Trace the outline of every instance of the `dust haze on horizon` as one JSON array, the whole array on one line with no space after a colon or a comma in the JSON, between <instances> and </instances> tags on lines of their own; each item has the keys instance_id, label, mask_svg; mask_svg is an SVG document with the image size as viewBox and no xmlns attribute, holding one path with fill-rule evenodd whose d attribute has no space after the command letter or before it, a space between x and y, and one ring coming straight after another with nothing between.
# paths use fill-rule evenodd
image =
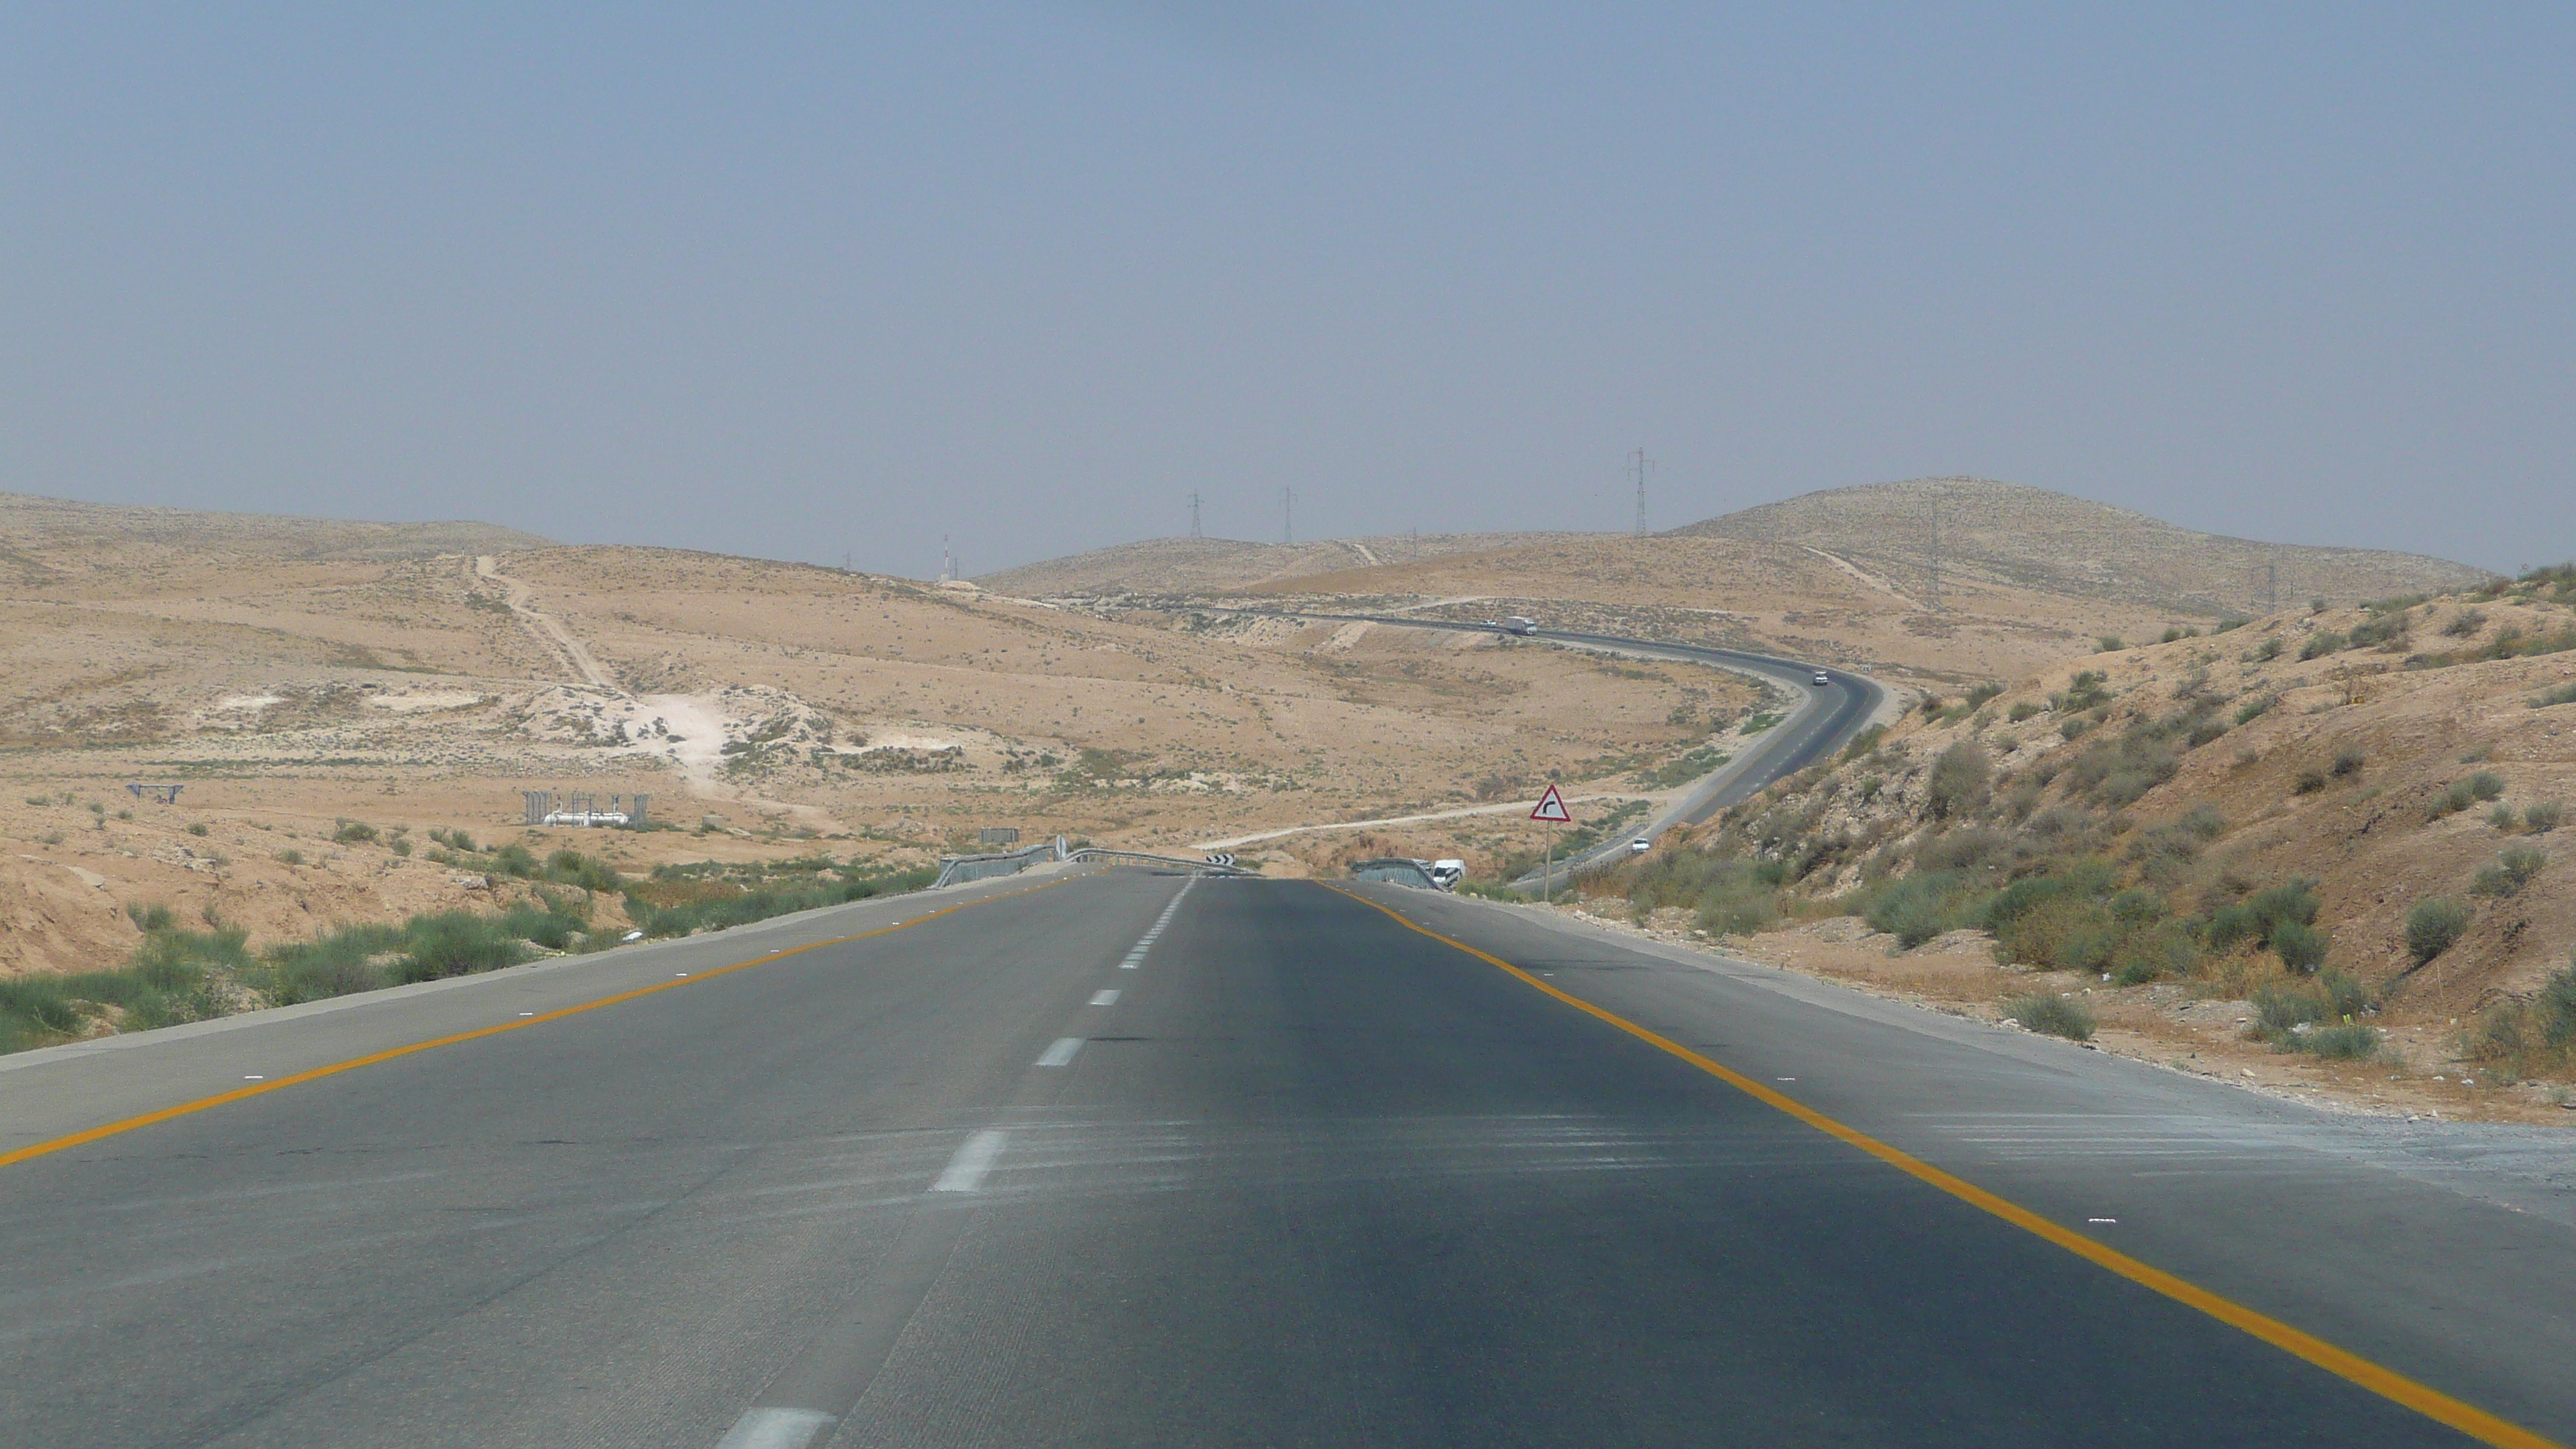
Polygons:
<instances>
[{"instance_id":1,"label":"dust haze on horizon","mask_svg":"<svg viewBox=\"0 0 2576 1449\"><path fill-rule=\"evenodd\" d=\"M2406 550L2504 569L2575 554L2576 285L2563 261L2576 159L2576 17L2563 10L2075 13L1995 5L1924 16L1799 8L1310 6L1097 2L861 13L471 7L415 14L269 5L187 15L30 5L0 15L0 490L109 502L371 519L480 519L574 542L636 542L929 575L947 536L969 574L1186 528L1192 491L1211 535L1276 541L1291 488L1297 537L1629 526L1625 456L1644 446L1655 529L1826 487L1962 473L2037 485L2237 537Z\"/></svg>"}]
</instances>

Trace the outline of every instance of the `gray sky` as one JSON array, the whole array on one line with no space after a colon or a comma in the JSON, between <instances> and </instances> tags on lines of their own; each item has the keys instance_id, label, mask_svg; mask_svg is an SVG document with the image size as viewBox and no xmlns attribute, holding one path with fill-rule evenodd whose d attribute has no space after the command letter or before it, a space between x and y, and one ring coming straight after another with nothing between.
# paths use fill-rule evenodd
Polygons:
<instances>
[{"instance_id":1,"label":"gray sky","mask_svg":"<svg viewBox=\"0 0 2576 1449\"><path fill-rule=\"evenodd\" d=\"M894 6L9 6L0 10L0 488L89 499L384 518L484 517L571 540L671 544L929 574L946 532L972 572L1182 528L1194 488L1213 534L1277 538L1280 488L1296 488L1298 534L1626 526L1623 455L1649 449L1658 528L1815 488L1944 472L2001 476L2258 538L2418 549L2503 568L2573 554L2576 14L2565 6L1851 8L1130 3Z\"/></svg>"}]
</instances>

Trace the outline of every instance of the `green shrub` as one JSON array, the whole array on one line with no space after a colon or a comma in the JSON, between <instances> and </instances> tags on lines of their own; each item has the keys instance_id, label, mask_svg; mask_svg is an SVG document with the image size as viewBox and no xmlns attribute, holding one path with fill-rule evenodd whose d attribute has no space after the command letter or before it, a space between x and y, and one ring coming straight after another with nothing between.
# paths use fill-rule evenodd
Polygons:
<instances>
[{"instance_id":1,"label":"green shrub","mask_svg":"<svg viewBox=\"0 0 2576 1449\"><path fill-rule=\"evenodd\" d=\"M2481 770L2451 784L2437 800L2431 812L2432 818L2437 819L2469 809L2473 804L2496 800L2504 793L2505 783L2501 776L2492 771Z\"/></svg>"},{"instance_id":2,"label":"green shrub","mask_svg":"<svg viewBox=\"0 0 2576 1449\"><path fill-rule=\"evenodd\" d=\"M621 889L622 881L617 872L602 861L567 847L551 852L545 859L542 870L543 877L550 882L576 886L593 892L614 893Z\"/></svg>"},{"instance_id":3,"label":"green shrub","mask_svg":"<svg viewBox=\"0 0 2576 1449\"><path fill-rule=\"evenodd\" d=\"M2203 933L2211 949L2223 950L2244 941L2278 952L2277 938L2284 926L2312 927L2322 903L2315 894L2315 881L2296 877L2289 882L2259 890L2245 900L2215 912Z\"/></svg>"},{"instance_id":4,"label":"green shrub","mask_svg":"<svg viewBox=\"0 0 2576 1449\"><path fill-rule=\"evenodd\" d=\"M2121 652L2127 647L2121 638L2115 635L2103 635L2096 640L2097 652Z\"/></svg>"},{"instance_id":5,"label":"green shrub","mask_svg":"<svg viewBox=\"0 0 2576 1449\"><path fill-rule=\"evenodd\" d=\"M1697 928L1713 935L1750 935L1768 927L1778 917L1778 895L1775 889L1762 885L1748 875L1735 881L1713 886L1702 894L1696 904Z\"/></svg>"},{"instance_id":6,"label":"green shrub","mask_svg":"<svg viewBox=\"0 0 2576 1449\"><path fill-rule=\"evenodd\" d=\"M2120 941L2112 956L2112 974L2119 985L2134 986L2165 977L2187 976L2199 955L2187 928L2178 922L2164 921L2142 929L2134 929Z\"/></svg>"},{"instance_id":7,"label":"green shrub","mask_svg":"<svg viewBox=\"0 0 2576 1449\"><path fill-rule=\"evenodd\" d=\"M2381 1044L2381 1033L2369 1024L2345 1023L2340 1025L2324 1026L2294 1038L2297 1049L2326 1059L2339 1060L2367 1060L2377 1055Z\"/></svg>"},{"instance_id":8,"label":"green shrub","mask_svg":"<svg viewBox=\"0 0 2576 1449\"><path fill-rule=\"evenodd\" d=\"M2524 812L2524 824L2533 833L2546 833L2558 827L2563 818L2563 803L2555 801L2531 804Z\"/></svg>"},{"instance_id":9,"label":"green shrub","mask_svg":"<svg viewBox=\"0 0 2576 1449\"><path fill-rule=\"evenodd\" d=\"M1886 733L1886 725L1872 725L1855 736L1842 752L1840 758L1840 763L1849 763L1866 755L1876 748Z\"/></svg>"},{"instance_id":10,"label":"green shrub","mask_svg":"<svg viewBox=\"0 0 2576 1449\"><path fill-rule=\"evenodd\" d=\"M2045 707L2038 702L2030 700L2016 701L2009 709L2007 716L2010 722L2019 723L2043 712Z\"/></svg>"},{"instance_id":11,"label":"green shrub","mask_svg":"<svg viewBox=\"0 0 2576 1449\"><path fill-rule=\"evenodd\" d=\"M545 949L562 951L584 932L587 922L581 917L548 904L543 906L521 903L504 912L500 919L500 927L506 934Z\"/></svg>"},{"instance_id":12,"label":"green shrub","mask_svg":"<svg viewBox=\"0 0 2576 1449\"><path fill-rule=\"evenodd\" d=\"M2528 702L2531 708L2547 708L2576 702L2576 682L2572 682L2534 697Z\"/></svg>"},{"instance_id":13,"label":"green shrub","mask_svg":"<svg viewBox=\"0 0 2576 1449\"><path fill-rule=\"evenodd\" d=\"M1895 934L1904 948L1915 947L1947 931L1974 924L1984 900L1984 891L1973 873L1920 869L1867 893L1859 912L1874 929Z\"/></svg>"},{"instance_id":14,"label":"green shrub","mask_svg":"<svg viewBox=\"0 0 2576 1449\"><path fill-rule=\"evenodd\" d=\"M2032 1031L2055 1035L2078 1041L2089 1040L2096 1030L2096 1024L2090 1012L2071 998L2049 993L2035 993L2010 999L2003 1005L2003 1015Z\"/></svg>"},{"instance_id":15,"label":"green shrub","mask_svg":"<svg viewBox=\"0 0 2576 1449\"><path fill-rule=\"evenodd\" d=\"M202 838L210 835L210 829L204 822L192 822L186 828L186 832L192 836Z\"/></svg>"},{"instance_id":16,"label":"green shrub","mask_svg":"<svg viewBox=\"0 0 2576 1449\"><path fill-rule=\"evenodd\" d=\"M404 928L389 924L369 924L341 928L307 942L273 948L266 955L266 992L273 1002L284 1005L345 995L393 984L395 978L390 966L375 959L400 952L407 942Z\"/></svg>"},{"instance_id":17,"label":"green shrub","mask_svg":"<svg viewBox=\"0 0 2576 1449\"><path fill-rule=\"evenodd\" d=\"M2516 825L2518 818L2515 812L2508 805L2498 804L2488 813L2487 822L2490 827L2500 832L2510 832Z\"/></svg>"},{"instance_id":18,"label":"green shrub","mask_svg":"<svg viewBox=\"0 0 2576 1449\"><path fill-rule=\"evenodd\" d=\"M2365 765L2365 756L2358 750L2345 749L2337 753L2333 760L2330 771L2335 778L2348 779L2360 773Z\"/></svg>"},{"instance_id":19,"label":"green shrub","mask_svg":"<svg viewBox=\"0 0 2576 1449\"><path fill-rule=\"evenodd\" d=\"M2303 795L2323 790L2328 780L2324 772L2312 768L2300 771L2293 781L2293 793Z\"/></svg>"},{"instance_id":20,"label":"green shrub","mask_svg":"<svg viewBox=\"0 0 2576 1449\"><path fill-rule=\"evenodd\" d=\"M2380 614L2357 625L2350 632L2349 639L2353 647L2403 644L2409 633L2409 619L2402 610Z\"/></svg>"},{"instance_id":21,"label":"green shrub","mask_svg":"<svg viewBox=\"0 0 2576 1449\"><path fill-rule=\"evenodd\" d=\"M2049 969L2093 973L2103 970L2126 934L2105 904L2095 900L2062 897L2026 910L1998 932L1998 943L2013 960Z\"/></svg>"},{"instance_id":22,"label":"green shrub","mask_svg":"<svg viewBox=\"0 0 2576 1449\"><path fill-rule=\"evenodd\" d=\"M2343 650L2350 643L2344 634L2332 631L2321 631L2312 635L2302 644L2297 657L2303 661L2310 660Z\"/></svg>"},{"instance_id":23,"label":"green shrub","mask_svg":"<svg viewBox=\"0 0 2576 1449\"><path fill-rule=\"evenodd\" d=\"M493 868L500 873L519 878L529 878L538 875L540 866L535 856L525 847L515 842L501 846L492 852L491 860Z\"/></svg>"},{"instance_id":24,"label":"green shrub","mask_svg":"<svg viewBox=\"0 0 2576 1449\"><path fill-rule=\"evenodd\" d=\"M2331 1004L2323 993L2310 987L2267 984L2256 988L2250 1001L2255 1017L2250 1033L2260 1039L2277 1042L2294 1033L2300 1026L2310 1026L2330 1018Z\"/></svg>"},{"instance_id":25,"label":"green shrub","mask_svg":"<svg viewBox=\"0 0 2576 1449\"><path fill-rule=\"evenodd\" d=\"M347 844L373 843L378 837L378 830L370 824L345 818L336 821L332 838L336 843Z\"/></svg>"},{"instance_id":26,"label":"green shrub","mask_svg":"<svg viewBox=\"0 0 2576 1449\"><path fill-rule=\"evenodd\" d=\"M455 911L415 917L405 926L406 953L396 970L402 982L417 982L498 969L522 963L527 957L526 947L496 919Z\"/></svg>"},{"instance_id":27,"label":"green shrub","mask_svg":"<svg viewBox=\"0 0 2576 1449\"><path fill-rule=\"evenodd\" d=\"M2514 846L2503 850L2495 862L2482 867L2476 872L2470 889L2472 894L2503 899L2518 894L2546 865L2546 853L2531 846Z\"/></svg>"},{"instance_id":28,"label":"green shrub","mask_svg":"<svg viewBox=\"0 0 2576 1449\"><path fill-rule=\"evenodd\" d=\"M726 890L670 904L656 904L643 886L628 886L626 893L628 916L649 935L659 937L686 935L699 930L720 929L795 912L866 899L877 895L923 888L936 878L936 871L925 868L835 882L819 881L784 885L764 883L750 887L729 886Z\"/></svg>"},{"instance_id":29,"label":"green shrub","mask_svg":"<svg viewBox=\"0 0 2576 1449\"><path fill-rule=\"evenodd\" d=\"M1927 784L1927 800L1934 819L1950 819L1983 809L1991 797L1992 764L1983 746L1973 740L1961 740L1942 751L1932 766Z\"/></svg>"},{"instance_id":30,"label":"green shrub","mask_svg":"<svg viewBox=\"0 0 2576 1449\"><path fill-rule=\"evenodd\" d=\"M2272 928L2270 946L2289 970L2302 974L2314 974L2322 965L2330 943L2327 933L2297 920L2283 920Z\"/></svg>"},{"instance_id":31,"label":"green shrub","mask_svg":"<svg viewBox=\"0 0 2576 1449\"><path fill-rule=\"evenodd\" d=\"M2406 923L2407 945L2416 965L2429 962L2455 943L2466 930L2473 916L2468 906L2458 901L2443 896L2421 900L2409 912Z\"/></svg>"},{"instance_id":32,"label":"green shrub","mask_svg":"<svg viewBox=\"0 0 2576 1449\"><path fill-rule=\"evenodd\" d=\"M274 853L274 859L281 863L292 867L304 865L304 858L300 850L290 847L282 848Z\"/></svg>"},{"instance_id":33,"label":"green shrub","mask_svg":"<svg viewBox=\"0 0 2576 1449\"><path fill-rule=\"evenodd\" d=\"M2249 658L2252 662L2268 662L2279 657L2284 647L2284 641L2278 634L2267 637L2250 653Z\"/></svg>"},{"instance_id":34,"label":"green shrub","mask_svg":"<svg viewBox=\"0 0 2576 1449\"><path fill-rule=\"evenodd\" d=\"M2212 629L2212 634L2221 634L2234 631L2246 626L2251 622L2250 618L2239 616L2229 616L2219 621Z\"/></svg>"},{"instance_id":35,"label":"green shrub","mask_svg":"<svg viewBox=\"0 0 2576 1449\"><path fill-rule=\"evenodd\" d=\"M2326 993L2331 1015L2340 1018L2348 1018L2367 1009L2373 1004L2369 988L2346 972L2327 969L2316 978L2316 987Z\"/></svg>"},{"instance_id":36,"label":"green shrub","mask_svg":"<svg viewBox=\"0 0 2576 1449\"><path fill-rule=\"evenodd\" d=\"M2571 960L2570 966L2552 974L2535 997L2533 1005L2545 1041L2555 1050L2564 1051L2576 1048L2576 960Z\"/></svg>"},{"instance_id":37,"label":"green shrub","mask_svg":"<svg viewBox=\"0 0 2576 1449\"><path fill-rule=\"evenodd\" d=\"M2100 671L2084 670L2073 674L2067 688L2051 697L2051 707L2062 712L2082 712L2108 702L2107 676Z\"/></svg>"},{"instance_id":38,"label":"green shrub","mask_svg":"<svg viewBox=\"0 0 2576 1449\"><path fill-rule=\"evenodd\" d=\"M165 931L175 928L174 914L168 905L155 903L150 905L129 904L125 910L130 920L139 930L146 932Z\"/></svg>"}]
</instances>

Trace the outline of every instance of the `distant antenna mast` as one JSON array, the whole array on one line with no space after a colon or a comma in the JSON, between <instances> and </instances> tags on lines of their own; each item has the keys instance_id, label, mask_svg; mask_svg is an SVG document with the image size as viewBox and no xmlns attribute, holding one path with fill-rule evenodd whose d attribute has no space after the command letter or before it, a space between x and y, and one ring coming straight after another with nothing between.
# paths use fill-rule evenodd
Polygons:
<instances>
[{"instance_id":1,"label":"distant antenna mast","mask_svg":"<svg viewBox=\"0 0 2576 1449\"><path fill-rule=\"evenodd\" d=\"M1635 507L1634 530L1635 536L1644 537L1648 531L1646 493L1648 472L1653 466L1641 447L1633 451L1629 468L1634 480Z\"/></svg>"},{"instance_id":2,"label":"distant antenna mast","mask_svg":"<svg viewBox=\"0 0 2576 1449\"><path fill-rule=\"evenodd\" d=\"M1194 490L1188 497L1190 512L1189 537L1196 539L1204 537L1201 522L1201 495Z\"/></svg>"},{"instance_id":3,"label":"distant antenna mast","mask_svg":"<svg viewBox=\"0 0 2576 1449\"><path fill-rule=\"evenodd\" d=\"M2267 615L2277 612L2277 569L2278 557L2277 552L2266 561L2266 580L2264 593L2263 612Z\"/></svg>"},{"instance_id":4,"label":"distant antenna mast","mask_svg":"<svg viewBox=\"0 0 2576 1449\"><path fill-rule=\"evenodd\" d=\"M954 558L950 548L949 535L942 535L943 559L940 581L944 583L954 581L956 575Z\"/></svg>"},{"instance_id":5,"label":"distant antenna mast","mask_svg":"<svg viewBox=\"0 0 2576 1449\"><path fill-rule=\"evenodd\" d=\"M1283 487L1281 491L1283 515L1283 544L1293 544L1293 488Z\"/></svg>"}]
</instances>

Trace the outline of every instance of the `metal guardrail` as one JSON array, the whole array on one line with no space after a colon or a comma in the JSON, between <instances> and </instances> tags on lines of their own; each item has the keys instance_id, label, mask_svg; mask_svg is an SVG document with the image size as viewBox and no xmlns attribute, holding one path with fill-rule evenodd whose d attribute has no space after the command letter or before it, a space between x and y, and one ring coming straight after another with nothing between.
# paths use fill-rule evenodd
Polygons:
<instances>
[{"instance_id":1,"label":"metal guardrail","mask_svg":"<svg viewBox=\"0 0 2576 1449\"><path fill-rule=\"evenodd\" d=\"M932 888L1017 873L1037 864L1071 861L1101 861L1114 865L1126 864L1187 869L1196 873L1247 876L1258 873L1233 864L1231 856L1221 861L1168 856L1145 852L1103 847L1070 848L1062 837L1017 851L944 857L940 874Z\"/></svg>"},{"instance_id":2,"label":"metal guardrail","mask_svg":"<svg viewBox=\"0 0 2576 1449\"><path fill-rule=\"evenodd\" d=\"M1184 868L1198 873L1243 876L1256 875L1255 871L1228 862L1220 863L1212 860L1167 856L1152 853L1104 847L1083 847L1067 851L1065 858L1074 861L1098 860L1114 865L1125 864Z\"/></svg>"},{"instance_id":3,"label":"metal guardrail","mask_svg":"<svg viewBox=\"0 0 2576 1449\"><path fill-rule=\"evenodd\" d=\"M1355 863L1351 868L1352 879L1368 881L1383 881L1421 889L1439 890L1439 885L1419 862L1408 858L1380 858Z\"/></svg>"},{"instance_id":4,"label":"metal guardrail","mask_svg":"<svg viewBox=\"0 0 2576 1449\"><path fill-rule=\"evenodd\" d=\"M943 857L940 873L932 888L1017 873L1037 864L1059 861L1066 858L1064 842L1058 839L1012 852Z\"/></svg>"}]
</instances>

